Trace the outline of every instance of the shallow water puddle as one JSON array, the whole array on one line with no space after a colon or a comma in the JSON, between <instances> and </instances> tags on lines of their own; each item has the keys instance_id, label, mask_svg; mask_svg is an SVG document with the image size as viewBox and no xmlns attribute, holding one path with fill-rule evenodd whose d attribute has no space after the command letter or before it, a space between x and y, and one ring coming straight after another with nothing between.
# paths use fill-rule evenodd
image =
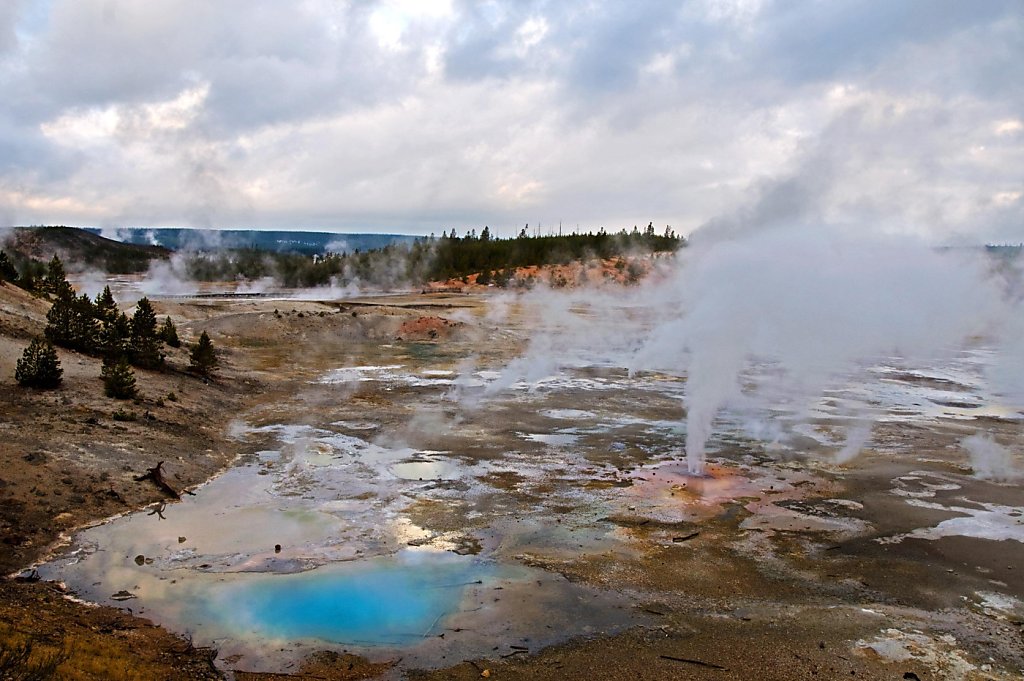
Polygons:
<instances>
[{"instance_id":1,"label":"shallow water puddle","mask_svg":"<svg viewBox=\"0 0 1024 681\"><path fill-rule=\"evenodd\" d=\"M444 655L462 658L492 654L495 640L530 640L532 646L637 622L627 598L571 583L559 575L529 566L585 560L587 556L630 550L629 539L608 518L698 522L736 508L750 514L743 527L764 531L813 530L836 534L863 532L864 527L839 521L843 505L799 505L808 496L832 493L822 477L780 464L711 464L706 477L691 477L678 456L683 427L670 419L678 408L679 382L656 376L558 374L529 384L519 382L463 421L452 420L445 396L460 379L453 371L382 364L337 368L308 389L325 404L335 404L355 384L387 392L394 414L423 417L392 429L372 409L326 412L322 424L265 426L251 457L178 503L125 516L79 534L72 552L40 568L43 578L64 580L78 595L97 602L122 604L177 631L191 633L197 643L242 656L250 668L280 669L287 652L326 644L391 653L427 666L440 663ZM481 393L501 374L484 370L471 375ZM600 406L577 399L594 389L603 391ZM904 478L906 489L918 489L912 475ZM730 435L742 430L725 418Z\"/></svg>"},{"instance_id":2,"label":"shallow water puddle","mask_svg":"<svg viewBox=\"0 0 1024 681\"><path fill-rule=\"evenodd\" d=\"M125 607L179 632L188 632L199 645L216 645L224 654L241 655L242 666L273 671L304 648L330 646L393 652L427 666L438 663L448 651L474 657L490 651L494 638L514 633L522 639L547 635L552 641L588 631L596 622L609 631L631 620L609 604L618 599L498 555L461 555L481 551L477 539L462 532L436 532L417 525L409 515L413 500L449 504L452 493L462 502L494 491L475 479L487 466L471 465L445 451L382 446L351 435L311 426L276 425L252 430L276 438L279 449L256 448L248 462L232 468L177 503L142 510L79 533L71 553L38 568L44 578L65 581L76 594L91 601ZM437 639L454 620L461 635ZM515 527L511 535L530 534L529 529ZM456 494L444 487L451 482L461 486ZM513 529L495 519L503 534ZM520 594L503 602L503 595Z\"/></svg>"},{"instance_id":3,"label":"shallow water puddle","mask_svg":"<svg viewBox=\"0 0 1024 681\"><path fill-rule=\"evenodd\" d=\"M399 363L389 365L369 365L337 368L329 372L321 378L319 382L327 384L377 381L395 377L392 372L403 367Z\"/></svg>"},{"instance_id":4,"label":"shallow water puddle","mask_svg":"<svg viewBox=\"0 0 1024 681\"><path fill-rule=\"evenodd\" d=\"M519 434L526 441L534 442L546 445L550 447L566 447L575 444L579 439L579 435L566 430L566 431L551 433L535 433Z\"/></svg>"},{"instance_id":5,"label":"shallow water puddle","mask_svg":"<svg viewBox=\"0 0 1024 681\"><path fill-rule=\"evenodd\" d=\"M431 633L442 618L458 608L467 585L480 584L503 573L497 566L444 552L404 550L393 556L327 566L297 575L262 575L220 584L210 590L203 608L219 629L240 637L255 635L262 638L293 640L314 639L327 642L369 645L398 645L422 639Z\"/></svg>"},{"instance_id":6,"label":"shallow water puddle","mask_svg":"<svg viewBox=\"0 0 1024 681\"><path fill-rule=\"evenodd\" d=\"M957 514L957 516L943 521L932 527L918 528L909 533L876 539L881 543L897 543L906 539L938 540L947 537L963 536L996 541L1011 540L1024 543L1024 507L1007 506L999 504L971 501L964 498L963 502L973 504L974 506L945 505L911 497L905 502L912 506Z\"/></svg>"},{"instance_id":7,"label":"shallow water puddle","mask_svg":"<svg viewBox=\"0 0 1024 681\"><path fill-rule=\"evenodd\" d=\"M445 452L423 451L399 463L393 464L388 468L392 474L402 479L422 481L427 480L456 480L464 475L464 467L453 461L442 456Z\"/></svg>"}]
</instances>

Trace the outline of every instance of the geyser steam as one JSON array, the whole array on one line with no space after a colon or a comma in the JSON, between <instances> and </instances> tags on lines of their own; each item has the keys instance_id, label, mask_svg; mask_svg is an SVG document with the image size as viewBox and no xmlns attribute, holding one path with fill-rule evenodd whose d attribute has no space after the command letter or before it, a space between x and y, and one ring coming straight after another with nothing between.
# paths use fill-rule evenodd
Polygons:
<instances>
[{"instance_id":1,"label":"geyser steam","mask_svg":"<svg viewBox=\"0 0 1024 681\"><path fill-rule=\"evenodd\" d=\"M687 461L690 473L701 473L714 418L723 406L740 394L743 372L756 366L769 368L769 376L753 389L771 402L792 403L818 398L824 390L875 359L893 356L909 363L932 361L956 354L970 336L986 332L999 316L1000 298L980 260L934 250L917 241L904 238L858 235L854 238L837 232L791 229L761 232L735 240L715 242L683 254L675 277L668 281L669 298L680 302L646 340L631 364L633 369L668 365L682 368L686 374Z\"/></svg>"},{"instance_id":2,"label":"geyser steam","mask_svg":"<svg viewBox=\"0 0 1024 681\"><path fill-rule=\"evenodd\" d=\"M797 419L816 410L826 389L842 389L879 361L911 368L949 360L977 341L996 349L1000 376L1014 385L997 385L1002 395L1022 395L1024 353L1014 351L1012 321L1020 316L1019 304L990 275L991 264L982 249L937 249L917 239L848 229L799 227L727 232L725 239L709 234L678 254L674 269L666 275L621 293L533 291L523 301L548 327L533 337L525 354L505 368L488 392L545 375L561 367L590 363L623 366L632 371L659 371L685 377L686 449L689 471L701 474L715 419L727 405L794 414ZM841 463L855 457L870 435L869 413L842 414L857 419L835 459ZM586 315L569 314L567 301L585 300ZM782 432L776 423L760 431Z\"/></svg>"}]
</instances>

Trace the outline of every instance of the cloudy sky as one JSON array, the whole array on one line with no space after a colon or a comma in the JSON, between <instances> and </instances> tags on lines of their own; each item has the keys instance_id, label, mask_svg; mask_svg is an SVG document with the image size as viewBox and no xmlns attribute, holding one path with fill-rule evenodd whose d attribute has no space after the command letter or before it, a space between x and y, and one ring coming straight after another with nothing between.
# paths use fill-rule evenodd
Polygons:
<instances>
[{"instance_id":1,"label":"cloudy sky","mask_svg":"<svg viewBox=\"0 0 1024 681\"><path fill-rule=\"evenodd\" d=\"M1024 4L1018 0L836 0L805 2L763 0L479 2L464 0L0 0L0 224L294 228L419 233L484 225L510 236L524 224L613 229L651 222L687 233L709 223L807 222L922 233L942 242L1024 241Z\"/></svg>"}]
</instances>

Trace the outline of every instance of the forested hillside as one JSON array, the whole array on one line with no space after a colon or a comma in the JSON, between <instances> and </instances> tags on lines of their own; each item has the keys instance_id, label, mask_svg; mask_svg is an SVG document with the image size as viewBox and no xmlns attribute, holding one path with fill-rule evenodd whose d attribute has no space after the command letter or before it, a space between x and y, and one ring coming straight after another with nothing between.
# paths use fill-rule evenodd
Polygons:
<instances>
[{"instance_id":1,"label":"forested hillside","mask_svg":"<svg viewBox=\"0 0 1024 681\"><path fill-rule=\"evenodd\" d=\"M356 282L376 286L414 285L480 274L479 283L504 283L504 275L519 267L552 265L597 258L604 259L622 256L674 251L686 243L668 228L663 235L656 234L652 224L645 229L612 234L602 231L595 233L540 236L530 236L523 230L517 238L493 239L487 227L478 235L474 229L461 237L453 231L442 236L420 238L409 244L392 244L379 249L314 257L249 249L217 253L196 254L188 259L187 270L189 277L204 281L224 281L273 277L282 285L290 287L307 287Z\"/></svg>"},{"instance_id":2,"label":"forested hillside","mask_svg":"<svg viewBox=\"0 0 1024 681\"><path fill-rule=\"evenodd\" d=\"M43 264L56 254L74 270L99 270L112 274L127 274L145 272L153 259L166 259L172 253L169 249L158 246L121 243L80 228L59 226L13 228L1 246L19 271L30 271L35 275L42 275Z\"/></svg>"},{"instance_id":3,"label":"forested hillside","mask_svg":"<svg viewBox=\"0 0 1024 681\"><path fill-rule=\"evenodd\" d=\"M524 229L515 239L493 239L486 227L478 236L474 231L461 238L453 232L437 240L434 254L427 275L430 280L442 280L474 273L489 273L525 266L559 264L594 258L606 259L616 256L674 251L685 243L685 239L677 237L668 227L663 235L656 235L653 224L649 224L643 232L638 229L611 234L603 230L596 233L574 234L562 236L529 236Z\"/></svg>"}]
</instances>

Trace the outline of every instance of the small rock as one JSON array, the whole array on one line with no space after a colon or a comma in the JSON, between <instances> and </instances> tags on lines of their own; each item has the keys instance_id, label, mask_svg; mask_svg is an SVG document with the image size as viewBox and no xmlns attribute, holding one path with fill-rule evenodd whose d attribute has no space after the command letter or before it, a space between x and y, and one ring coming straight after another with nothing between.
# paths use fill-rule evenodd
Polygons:
<instances>
[{"instance_id":1,"label":"small rock","mask_svg":"<svg viewBox=\"0 0 1024 681\"><path fill-rule=\"evenodd\" d=\"M145 564L146 560L145 556L141 554L139 554L134 558L134 562L138 565L141 566Z\"/></svg>"}]
</instances>

